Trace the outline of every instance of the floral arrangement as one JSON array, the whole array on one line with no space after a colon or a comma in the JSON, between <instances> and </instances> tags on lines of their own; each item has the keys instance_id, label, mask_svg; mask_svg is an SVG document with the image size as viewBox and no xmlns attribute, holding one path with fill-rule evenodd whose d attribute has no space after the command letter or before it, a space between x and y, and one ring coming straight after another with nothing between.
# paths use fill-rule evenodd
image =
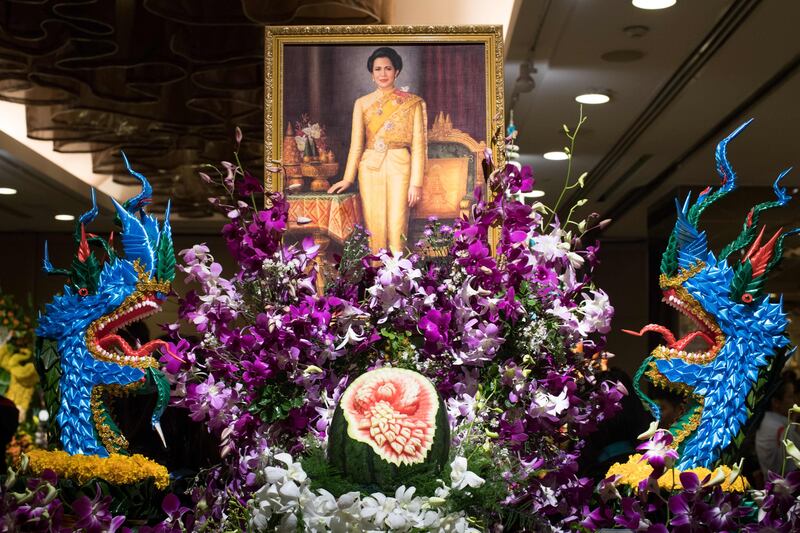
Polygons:
<instances>
[{"instance_id":1,"label":"floral arrangement","mask_svg":"<svg viewBox=\"0 0 800 533\"><path fill-rule=\"evenodd\" d=\"M34 327L30 315L23 310L14 300L13 296L0 292L0 343L8 343L16 349L26 348L31 350L33 346L33 341Z\"/></svg>"},{"instance_id":2,"label":"floral arrangement","mask_svg":"<svg viewBox=\"0 0 800 533\"><path fill-rule=\"evenodd\" d=\"M289 210L281 193L266 193L267 207L261 210L243 190L256 188L245 169L228 164L218 179L229 195L211 201L229 217L222 234L240 269L227 278L205 244L181 251L186 282L199 286L181 299L180 315L200 337L200 343L189 343L178 323L166 327L176 336L170 350L178 357L163 358L174 389L174 401L220 438L222 463L207 471L192 495L205 511L196 520L221 527L292 527L301 518L307 528L317 515L333 520L322 510L347 504L351 516L365 519L364 506L391 496L363 491L357 496L335 483L335 473L313 466L324 450L332 414L346 385L369 369L385 366L414 369L428 377L445 400L451 428L453 459L442 478L457 474L485 482L454 489L444 498L444 481L429 480L428 486L407 486L390 501L406 509L434 510L438 520L464 519L481 530L500 523L516 529L549 523L577 524L582 503L592 491L592 481L577 477L575 463L587 434L618 409L624 387L593 378L603 361L602 347L613 311L605 293L591 285L591 273L597 259L597 245L583 246L582 241L599 220L561 221L543 204L527 205L519 199L534 186L532 171L514 164L486 170L488 190L477 190L473 216L450 225L431 219L419 248L409 254L370 254L363 231L357 231L346 244L337 277L321 295L316 293L315 247L310 239L293 246L282 242ZM282 488L264 466L279 460L298 476L290 490L303 504L269 498ZM567 188L580 187L584 179L567 176ZM393 528L389 513L373 527ZM425 255L423 250L446 247L448 254ZM402 528L424 519L417 515L404 521ZM318 503L313 513L308 507L310 499Z\"/></svg>"},{"instance_id":3,"label":"floral arrangement","mask_svg":"<svg viewBox=\"0 0 800 533\"><path fill-rule=\"evenodd\" d=\"M14 402L20 412L20 422L24 423L27 429L32 429L28 415L30 406L34 397L34 391L38 383L38 377L32 359L33 337L33 327L30 314L25 312L22 307L16 304L12 296L0 292L0 394Z\"/></svg>"},{"instance_id":4,"label":"floral arrangement","mask_svg":"<svg viewBox=\"0 0 800 533\"><path fill-rule=\"evenodd\" d=\"M181 506L179 498L171 492L164 497L160 509L165 518L153 526L143 525L141 521L127 520L125 515L112 509L125 505L123 494L115 494L115 499L108 495L109 489L103 489L99 483L76 491L67 491L52 470L44 470L39 477L19 479L12 470L0 486L0 531L33 531L67 533L77 532L98 533L130 532L134 526L141 533L177 533L186 531L193 525L193 516L187 507Z\"/></svg>"},{"instance_id":5,"label":"floral arrangement","mask_svg":"<svg viewBox=\"0 0 800 533\"><path fill-rule=\"evenodd\" d=\"M627 464L615 464L609 471L609 476L598 485L595 508L587 507L581 525L588 530L621 527L648 533L741 531L756 532L770 531L786 533L800 529L800 472L794 471L782 476L770 471L763 491L748 490L747 482L740 475L741 463L732 469L724 467L712 471L700 468L680 472L672 467L680 455L670 446L674 439L668 430L656 430L650 439L637 448L644 454L633 456ZM800 455L792 460L800 467Z\"/></svg>"},{"instance_id":6,"label":"floral arrangement","mask_svg":"<svg viewBox=\"0 0 800 533\"><path fill-rule=\"evenodd\" d=\"M31 435L24 431L18 429L6 448L6 464L18 465L22 457L22 454L34 449L35 442Z\"/></svg>"}]
</instances>

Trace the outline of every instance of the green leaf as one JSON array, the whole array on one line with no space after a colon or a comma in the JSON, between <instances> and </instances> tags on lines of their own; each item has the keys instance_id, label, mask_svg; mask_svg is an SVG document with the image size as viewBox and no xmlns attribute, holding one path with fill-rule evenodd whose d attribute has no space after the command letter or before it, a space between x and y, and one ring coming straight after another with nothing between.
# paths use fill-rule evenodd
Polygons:
<instances>
[{"instance_id":1,"label":"green leaf","mask_svg":"<svg viewBox=\"0 0 800 533\"><path fill-rule=\"evenodd\" d=\"M283 379L284 381L267 385L262 389L260 397L249 408L250 412L257 416L263 421L269 423L273 423L285 419L289 416L291 410L302 406L304 402L305 389Z\"/></svg>"}]
</instances>

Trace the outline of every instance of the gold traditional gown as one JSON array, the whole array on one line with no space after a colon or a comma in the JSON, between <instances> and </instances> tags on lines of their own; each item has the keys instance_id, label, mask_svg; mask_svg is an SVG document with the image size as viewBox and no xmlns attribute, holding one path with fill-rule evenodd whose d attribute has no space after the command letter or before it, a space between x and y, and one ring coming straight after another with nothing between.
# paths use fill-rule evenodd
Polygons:
<instances>
[{"instance_id":1,"label":"gold traditional gown","mask_svg":"<svg viewBox=\"0 0 800 533\"><path fill-rule=\"evenodd\" d=\"M427 116L424 101L418 96L395 89L386 91L379 89L356 100L353 111L351 144L343 181L353 184L357 168L365 225L371 234L370 243L373 254L383 247L395 252L404 252L409 215L408 192L410 186L422 187L427 150L426 133Z\"/></svg>"}]
</instances>

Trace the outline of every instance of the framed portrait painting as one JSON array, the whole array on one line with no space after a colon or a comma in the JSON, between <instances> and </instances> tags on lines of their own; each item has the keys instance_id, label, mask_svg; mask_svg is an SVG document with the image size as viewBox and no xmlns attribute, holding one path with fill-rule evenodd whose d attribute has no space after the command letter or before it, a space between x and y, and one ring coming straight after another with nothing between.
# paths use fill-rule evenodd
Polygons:
<instances>
[{"instance_id":1,"label":"framed portrait painting","mask_svg":"<svg viewBox=\"0 0 800 533\"><path fill-rule=\"evenodd\" d=\"M503 131L502 48L500 26L438 27L386 26L302 26L294 27L267 27L265 34L265 163L280 161L283 173L265 173L268 189L286 192L290 206L288 239L312 235L324 253L334 254L358 225L368 230L371 251L408 252L422 235L429 217L450 221L470 211L474 188L484 180L481 161L494 133Z\"/></svg>"}]
</instances>

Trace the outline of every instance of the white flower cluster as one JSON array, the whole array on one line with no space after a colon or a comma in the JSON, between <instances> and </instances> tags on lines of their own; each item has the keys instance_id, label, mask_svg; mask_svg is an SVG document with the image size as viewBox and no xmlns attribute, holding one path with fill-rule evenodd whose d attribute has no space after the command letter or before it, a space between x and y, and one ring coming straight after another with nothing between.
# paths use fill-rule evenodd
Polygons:
<instances>
[{"instance_id":1,"label":"white flower cluster","mask_svg":"<svg viewBox=\"0 0 800 533\"><path fill-rule=\"evenodd\" d=\"M527 352L532 355L537 355L545 344L548 333L546 321L534 313L532 313L527 324L521 329L521 335L526 341Z\"/></svg>"},{"instance_id":2,"label":"white flower cluster","mask_svg":"<svg viewBox=\"0 0 800 533\"><path fill-rule=\"evenodd\" d=\"M351 492L341 495L338 499L324 489L313 491L309 488L310 480L299 462L295 462L289 453L278 453L273 458L286 466L266 466L262 472L267 482L254 495L248 506L251 512L250 527L256 531L277 531L296 532L301 519L304 531L319 532L400 532L424 530L451 533L478 533L477 529L470 526L464 512L447 512L445 508L450 490L463 490L481 486L485 481L467 469L467 459L458 456L451 465L451 483L449 487L442 484L433 497L414 497L416 488L400 486L392 497L377 492L365 497L357 492Z\"/></svg>"},{"instance_id":3,"label":"white flower cluster","mask_svg":"<svg viewBox=\"0 0 800 533\"><path fill-rule=\"evenodd\" d=\"M288 261L283 259L280 252L276 252L272 258L265 258L262 262L262 289L267 289L270 298L285 291L293 298L299 294L313 292L315 289L312 278L308 276L298 276L297 272L303 272L307 265L308 255L296 254Z\"/></svg>"}]
</instances>

